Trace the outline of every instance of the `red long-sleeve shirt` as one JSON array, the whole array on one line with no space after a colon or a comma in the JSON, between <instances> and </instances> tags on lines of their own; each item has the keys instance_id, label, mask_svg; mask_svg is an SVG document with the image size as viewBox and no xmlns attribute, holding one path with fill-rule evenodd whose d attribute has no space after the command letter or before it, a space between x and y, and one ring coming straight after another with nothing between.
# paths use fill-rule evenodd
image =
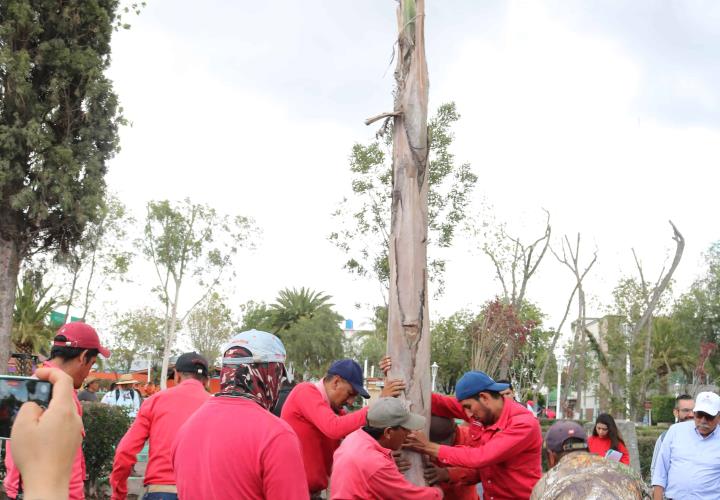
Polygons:
<instances>
[{"instance_id":1,"label":"red long-sleeve shirt","mask_svg":"<svg viewBox=\"0 0 720 500\"><path fill-rule=\"evenodd\" d=\"M604 457L611 448L611 441L609 437L589 436L588 439L588 448L589 452L597 454ZM630 462L629 452L625 445L619 440L617 451L621 452L622 456L620 462L629 466Z\"/></svg>"},{"instance_id":2,"label":"red long-sleeve shirt","mask_svg":"<svg viewBox=\"0 0 720 500\"><path fill-rule=\"evenodd\" d=\"M299 441L289 425L253 401L243 398L213 397L193 414L178 432L172 454L179 498L190 500L308 500L307 483L303 468Z\"/></svg>"},{"instance_id":3,"label":"red long-sleeve shirt","mask_svg":"<svg viewBox=\"0 0 720 500\"><path fill-rule=\"evenodd\" d=\"M358 429L349 435L342 443L335 453L331 484L331 500L360 500L381 498L399 500L434 500L443 498L439 488L417 486L407 481L399 471L391 455L391 450L383 447L371 436L362 429Z\"/></svg>"},{"instance_id":4,"label":"red long-sleeve shirt","mask_svg":"<svg viewBox=\"0 0 720 500\"><path fill-rule=\"evenodd\" d=\"M69 487L69 500L84 500L84 484L86 473L86 469L84 457L81 444L79 447L72 466ZM10 498L16 498L19 493L20 479L20 475L19 471L15 465L10 450L10 442L7 440L5 462L7 474L3 482L6 494ZM81 404L77 396L77 391L73 390L72 394L78 414L82 417L83 412ZM41 367L61 369L50 361L45 361ZM85 432L83 427L82 432L83 439L85 436Z\"/></svg>"},{"instance_id":5,"label":"red long-sleeve shirt","mask_svg":"<svg viewBox=\"0 0 720 500\"><path fill-rule=\"evenodd\" d=\"M488 500L507 499L528 499L534 486L541 477L541 459L542 437L539 422L525 407L515 402L505 400L502 413L496 422L489 426L475 426L473 432L478 438L474 447L460 447L440 446L438 458L441 463L479 469L482 479L484 499Z\"/></svg>"},{"instance_id":6,"label":"red long-sleeve shirt","mask_svg":"<svg viewBox=\"0 0 720 500\"><path fill-rule=\"evenodd\" d=\"M201 382L193 379L186 379L175 387L156 393L142 403L136 419L117 446L110 480L113 500L124 500L127 496L127 480L137 459L137 455L142 449L147 439L150 441L150 451L144 481L144 485L175 485L175 479L171 456L171 448L176 433L185 422L210 396L205 390Z\"/></svg>"},{"instance_id":7,"label":"red long-sleeve shirt","mask_svg":"<svg viewBox=\"0 0 720 500\"><path fill-rule=\"evenodd\" d=\"M281 416L295 431L301 443L304 466L310 493L318 492L327 488L333 462L333 454L343 438L352 432L366 425L368 407L346 415L336 413L332 410L321 380L317 385L307 382L299 384L291 391L282 409Z\"/></svg>"},{"instance_id":8,"label":"red long-sleeve shirt","mask_svg":"<svg viewBox=\"0 0 720 500\"><path fill-rule=\"evenodd\" d=\"M446 467L449 475L449 481L436 484L443 490L445 500L479 500L476 486L481 480L479 469L440 465ZM476 440L471 437L469 425L457 426L453 446L472 446Z\"/></svg>"}]
</instances>

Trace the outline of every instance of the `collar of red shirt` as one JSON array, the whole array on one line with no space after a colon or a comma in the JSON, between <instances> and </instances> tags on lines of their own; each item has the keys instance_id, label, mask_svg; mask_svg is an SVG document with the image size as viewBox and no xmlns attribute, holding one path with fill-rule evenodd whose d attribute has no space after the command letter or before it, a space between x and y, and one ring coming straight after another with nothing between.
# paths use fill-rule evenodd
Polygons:
<instances>
[{"instance_id":1,"label":"collar of red shirt","mask_svg":"<svg viewBox=\"0 0 720 500\"><path fill-rule=\"evenodd\" d=\"M326 403L330 404L330 401L325 388L324 383L324 378L318 381L315 385L315 386L321 394L323 398Z\"/></svg>"},{"instance_id":2,"label":"collar of red shirt","mask_svg":"<svg viewBox=\"0 0 720 500\"><path fill-rule=\"evenodd\" d=\"M177 386L188 385L197 385L201 386L204 390L205 386L200 381L192 378L188 378L181 381L179 385Z\"/></svg>"},{"instance_id":3,"label":"collar of red shirt","mask_svg":"<svg viewBox=\"0 0 720 500\"><path fill-rule=\"evenodd\" d=\"M380 445L378 441L369 434L362 429L359 429L357 432L361 435L363 440L369 443L371 447L390 457L391 457L392 450L384 447Z\"/></svg>"}]
</instances>

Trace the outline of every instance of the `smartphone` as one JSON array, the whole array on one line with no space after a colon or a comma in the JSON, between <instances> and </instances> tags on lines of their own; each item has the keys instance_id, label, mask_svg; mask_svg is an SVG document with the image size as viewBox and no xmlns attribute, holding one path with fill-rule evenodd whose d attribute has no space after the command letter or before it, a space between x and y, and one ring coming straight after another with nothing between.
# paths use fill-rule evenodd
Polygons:
<instances>
[{"instance_id":1,"label":"smartphone","mask_svg":"<svg viewBox=\"0 0 720 500\"><path fill-rule=\"evenodd\" d=\"M21 405L27 401L31 401L36 403L46 409L51 398L52 388L52 383L28 377L6 376L0 376L0 439L9 439L12 425Z\"/></svg>"}]
</instances>

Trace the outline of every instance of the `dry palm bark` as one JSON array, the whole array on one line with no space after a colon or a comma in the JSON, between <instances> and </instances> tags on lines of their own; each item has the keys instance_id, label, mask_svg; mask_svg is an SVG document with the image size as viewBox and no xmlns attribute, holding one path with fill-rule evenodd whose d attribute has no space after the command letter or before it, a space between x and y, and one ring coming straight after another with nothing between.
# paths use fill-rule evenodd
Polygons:
<instances>
[{"instance_id":1,"label":"dry palm bark","mask_svg":"<svg viewBox=\"0 0 720 500\"><path fill-rule=\"evenodd\" d=\"M390 282L388 308L388 354L394 359L390 378L403 378L407 385L405 396L413 412L424 414L429 420L430 400L430 341L427 282L428 186L428 135L427 124L428 76L424 45L424 0L400 0L397 13L399 34L397 43L396 92L393 112L380 115L393 118L393 178L391 220L391 233L389 243ZM413 466L406 474L409 480L418 485L424 484L422 458L417 453L406 453Z\"/></svg>"}]
</instances>

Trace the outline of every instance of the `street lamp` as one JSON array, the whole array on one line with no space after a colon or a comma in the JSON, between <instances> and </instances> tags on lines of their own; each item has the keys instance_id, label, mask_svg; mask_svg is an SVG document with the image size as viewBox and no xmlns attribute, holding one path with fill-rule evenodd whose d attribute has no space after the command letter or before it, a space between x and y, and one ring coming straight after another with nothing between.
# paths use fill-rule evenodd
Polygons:
<instances>
[{"instance_id":1,"label":"street lamp","mask_svg":"<svg viewBox=\"0 0 720 500\"><path fill-rule=\"evenodd\" d=\"M431 366L431 372L432 376L431 387L432 392L434 392L436 387L436 378L439 367L439 366L435 361Z\"/></svg>"},{"instance_id":2,"label":"street lamp","mask_svg":"<svg viewBox=\"0 0 720 500\"><path fill-rule=\"evenodd\" d=\"M561 391L562 379L561 381L562 372L563 356L556 356L557 368L557 380L556 403L556 419L560 419L562 414L561 411Z\"/></svg>"}]
</instances>

